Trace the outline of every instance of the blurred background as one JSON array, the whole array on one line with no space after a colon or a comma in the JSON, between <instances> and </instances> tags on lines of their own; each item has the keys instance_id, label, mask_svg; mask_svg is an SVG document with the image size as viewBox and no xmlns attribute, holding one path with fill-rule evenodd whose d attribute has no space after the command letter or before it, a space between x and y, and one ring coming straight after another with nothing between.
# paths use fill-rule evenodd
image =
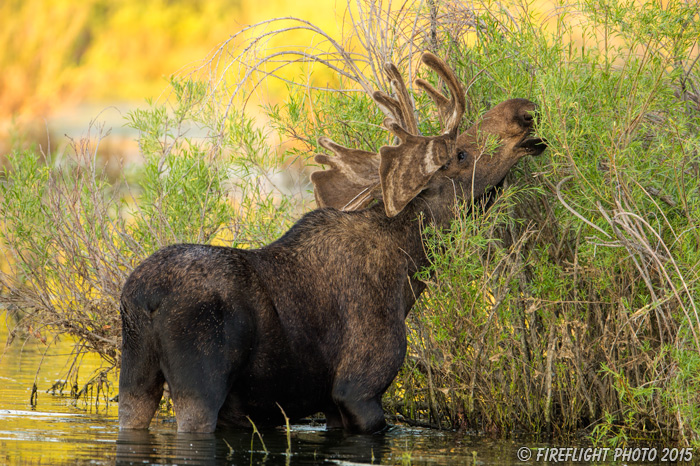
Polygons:
<instances>
[{"instance_id":1,"label":"blurred background","mask_svg":"<svg viewBox=\"0 0 700 466\"><path fill-rule=\"evenodd\" d=\"M124 117L128 111L147 105L146 99L156 100L168 86L168 77L203 60L224 41L247 25L275 17L294 16L306 19L333 33L341 22L336 13L336 2L319 2L283 0L34 0L3 0L0 4L0 155L19 147L41 146L45 150L51 144L53 149L65 143L64 134L74 139L83 136L92 120L112 130L110 136L104 141L113 157L129 157L137 152L134 130L124 126ZM265 97L274 101L284 97L285 87L265 88Z\"/></svg>"}]
</instances>

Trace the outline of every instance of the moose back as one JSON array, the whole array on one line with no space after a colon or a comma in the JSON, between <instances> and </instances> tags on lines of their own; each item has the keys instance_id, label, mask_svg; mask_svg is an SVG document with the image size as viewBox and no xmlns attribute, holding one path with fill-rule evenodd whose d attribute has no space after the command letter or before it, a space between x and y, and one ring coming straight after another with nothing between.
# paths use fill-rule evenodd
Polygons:
<instances>
[{"instance_id":1,"label":"moose back","mask_svg":"<svg viewBox=\"0 0 700 466\"><path fill-rule=\"evenodd\" d=\"M250 419L259 427L285 423L282 411L292 420L323 411L329 428L342 428L351 433L373 433L386 427L380 399L398 372L406 354L406 316L425 286L413 276L428 263L423 242L422 226L448 227L460 200L479 198L501 182L513 164L525 155L542 153L546 144L532 135L534 103L524 99L512 99L495 106L475 125L459 135L459 125L465 111L465 92L451 70L438 58L426 52L421 60L438 74L451 92L448 99L422 79L415 82L435 101L444 132L437 136L420 136L404 82L395 66L385 65L396 97L375 91L373 98L388 116L383 125L399 139L399 145L382 147L376 153L344 148L324 137L318 142L335 156L319 155L315 159L330 169L312 174L319 209L306 214L283 237L263 248L252 250L189 244L174 245L160 250L138 265L124 285L121 301L123 330L119 417L120 429L147 429L162 396L165 381L170 388L179 432L211 432L219 425L250 427Z\"/></svg>"}]
</instances>

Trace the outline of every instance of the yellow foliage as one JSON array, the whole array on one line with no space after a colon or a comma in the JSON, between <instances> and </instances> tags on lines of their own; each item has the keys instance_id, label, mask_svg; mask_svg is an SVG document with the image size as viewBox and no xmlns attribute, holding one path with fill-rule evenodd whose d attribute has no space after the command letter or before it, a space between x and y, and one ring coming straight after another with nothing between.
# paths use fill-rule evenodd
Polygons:
<instances>
[{"instance_id":1,"label":"yellow foliage","mask_svg":"<svg viewBox=\"0 0 700 466\"><path fill-rule=\"evenodd\" d=\"M347 34L350 17L344 1L322 2L303 0L85 0L4 0L0 5L0 121L12 117L43 117L60 108L83 101L106 102L157 98L167 86L166 77L193 66L202 60L221 43L246 26L274 18L293 16L315 24L339 41L355 39ZM297 30L271 39L264 45L271 49L282 47L314 48L321 38L306 31ZM557 0L536 0L528 5L541 13L542 27L551 30L557 29ZM287 92L284 83L274 80L265 83L264 94L274 102ZM580 47L582 40L579 36L586 25L572 17L572 41ZM288 78L305 78L312 68L289 68L285 71ZM328 69L314 79L322 84L331 83L337 78ZM606 37L600 45L611 46ZM379 2L380 9L388 6Z\"/></svg>"},{"instance_id":2,"label":"yellow foliage","mask_svg":"<svg viewBox=\"0 0 700 466\"><path fill-rule=\"evenodd\" d=\"M243 0L170 0L84 0L80 2L69 0L7 0L0 4L0 119L22 115L33 117L45 115L59 107L81 101L141 100L151 97L156 98L167 85L165 78L183 68L205 58L216 46L248 24L279 16L298 16L330 29L335 21L335 2L298 2L290 0L257 1ZM295 36L285 38L294 42Z\"/></svg>"}]
</instances>

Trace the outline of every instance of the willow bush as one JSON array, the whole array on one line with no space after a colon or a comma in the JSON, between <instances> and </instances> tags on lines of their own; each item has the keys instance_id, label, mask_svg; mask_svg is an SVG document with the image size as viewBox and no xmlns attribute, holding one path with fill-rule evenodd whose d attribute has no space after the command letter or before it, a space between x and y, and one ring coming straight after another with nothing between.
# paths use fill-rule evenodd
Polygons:
<instances>
[{"instance_id":1,"label":"willow bush","mask_svg":"<svg viewBox=\"0 0 700 466\"><path fill-rule=\"evenodd\" d=\"M565 436L582 433L595 441L618 445L651 440L699 445L700 302L700 110L698 58L699 8L690 2L612 2L605 0L581 0L548 12L526 3L475 2L470 4L409 2L390 12L380 1L353 5L348 38L334 38L304 19L280 18L254 25L229 38L199 66L172 78L172 100L130 115L128 123L139 130L143 162L114 184L100 177L95 157L96 137L76 142L73 156L14 154L2 182L3 236L12 270L2 274L2 299L21 318L18 328L40 336L65 332L76 337L78 349L100 352L112 368L118 366L119 321L117 303L121 284L135 264L162 245L190 240L253 248L277 238L310 204L309 174L319 135L327 136L344 145L369 150L393 142L380 126L383 116L367 95L374 89L389 89L380 66L391 59L411 81L424 71L415 68L420 51L428 49L446 58L467 88L466 128L488 108L509 97L526 97L539 103L538 131L550 148L540 157L519 162L499 196L477 206L460 206L450 231L428 231L432 266L420 274L430 285L409 318L409 348L405 366L385 397L385 410L406 422L505 435L520 432ZM263 125L246 116L245 104L252 93L273 76L287 81L289 96L284 103L263 105ZM420 130L429 135L440 131L433 103L418 92L414 95ZM317 47L264 48L265 42L291 31L308 33ZM304 78L306 67L324 65L337 79L326 85Z\"/></svg>"},{"instance_id":2,"label":"willow bush","mask_svg":"<svg viewBox=\"0 0 700 466\"><path fill-rule=\"evenodd\" d=\"M10 342L17 336L34 336L45 342L64 334L75 339L74 357L77 362L86 351L99 353L106 365L90 378L97 381L119 366L121 327L118 298L124 281L136 264L164 245L184 242L215 243L242 247L259 246L285 231L305 199L282 194L274 179L281 171L279 155L269 146L264 131L254 127L252 120L233 111L224 116L200 109L205 88L189 80L173 80L171 101L129 114L127 124L138 130L142 161L113 183L102 174L97 150L105 134L94 128L84 138L73 142L70 153L44 154L39 150L10 153L0 186L4 259L8 269L0 272L1 300L10 313ZM62 385L76 386L79 364L72 363ZM213 128L226 131L219 137L212 136Z\"/></svg>"},{"instance_id":3,"label":"willow bush","mask_svg":"<svg viewBox=\"0 0 700 466\"><path fill-rule=\"evenodd\" d=\"M433 235L430 246L434 258L432 269L424 277L431 285L409 322L411 329L409 358L388 403L397 413L435 425L501 433L530 432L560 434L585 433L595 440L618 445L653 440L699 444L698 391L700 380L700 282L700 155L698 75L698 8L694 5L674 1L663 7L655 3L580 2L584 46L572 43L571 13L561 13L554 35L540 34L534 13L515 24L500 10L484 16L476 41L460 49L454 42L455 61L483 73L470 89L471 98L493 103L511 96L526 96L540 103L538 130L550 146L543 157L523 163L513 177L515 183L484 216L464 208L450 232Z\"/></svg>"}]
</instances>

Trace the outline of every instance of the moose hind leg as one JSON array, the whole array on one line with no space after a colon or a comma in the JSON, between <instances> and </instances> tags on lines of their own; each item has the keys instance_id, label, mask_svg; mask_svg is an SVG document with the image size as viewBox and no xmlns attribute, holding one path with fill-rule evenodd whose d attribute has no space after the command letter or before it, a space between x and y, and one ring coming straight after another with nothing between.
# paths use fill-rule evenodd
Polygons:
<instances>
[{"instance_id":1,"label":"moose hind leg","mask_svg":"<svg viewBox=\"0 0 700 466\"><path fill-rule=\"evenodd\" d=\"M147 429L157 409L163 393L164 376L160 370L157 359L150 354L143 357L124 348L119 381L119 425L121 430L128 429Z\"/></svg>"},{"instance_id":2,"label":"moose hind leg","mask_svg":"<svg viewBox=\"0 0 700 466\"><path fill-rule=\"evenodd\" d=\"M188 432L209 433L214 431L218 422L219 412L224 404L232 387L236 380L246 359L250 345L250 328L244 320L231 319L227 324L226 337L217 334L217 330L213 329L202 332L195 332L199 337L192 342L185 344L169 341L166 351L170 356L164 368L166 379L170 387L179 432Z\"/></svg>"},{"instance_id":3,"label":"moose hind leg","mask_svg":"<svg viewBox=\"0 0 700 466\"><path fill-rule=\"evenodd\" d=\"M221 406L216 399L207 398L206 395L198 394L189 394L185 395L181 393L178 397L172 399L178 428L178 432L207 433L213 432L216 428L218 417L218 413Z\"/></svg>"},{"instance_id":4,"label":"moose hind leg","mask_svg":"<svg viewBox=\"0 0 700 466\"><path fill-rule=\"evenodd\" d=\"M219 412L224 403L230 387L232 378L232 371L237 367L231 365L219 351L207 357L197 353L181 355L175 368L166 369L165 373L171 392L176 419L179 432L210 433L214 431L217 425Z\"/></svg>"},{"instance_id":5,"label":"moose hind leg","mask_svg":"<svg viewBox=\"0 0 700 466\"><path fill-rule=\"evenodd\" d=\"M326 429L341 429L344 427L342 414L335 403L332 403L323 411L326 418Z\"/></svg>"},{"instance_id":6,"label":"moose hind leg","mask_svg":"<svg viewBox=\"0 0 700 466\"><path fill-rule=\"evenodd\" d=\"M173 400L173 405L179 432L210 433L216 429L218 423L219 413L227 398L239 366L238 361L223 363L223 359L220 355L212 361L204 359L197 361L200 365L184 364L167 377Z\"/></svg>"}]
</instances>

